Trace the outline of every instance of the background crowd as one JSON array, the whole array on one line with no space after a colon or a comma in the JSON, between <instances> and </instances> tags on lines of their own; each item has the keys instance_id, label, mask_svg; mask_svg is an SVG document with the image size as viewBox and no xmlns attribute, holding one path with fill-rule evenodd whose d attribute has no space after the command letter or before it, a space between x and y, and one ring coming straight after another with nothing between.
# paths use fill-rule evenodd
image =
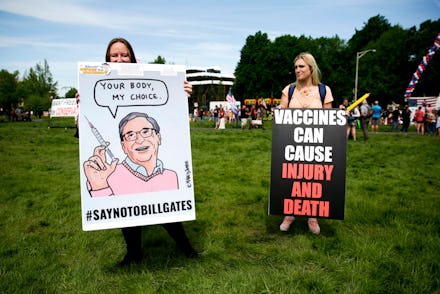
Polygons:
<instances>
[{"instance_id":1,"label":"background crowd","mask_svg":"<svg viewBox=\"0 0 440 294\"><path fill-rule=\"evenodd\" d=\"M383 130L407 133L411 124L416 126L417 134L422 135L440 135L440 108L435 108L428 104L424 103L418 107L413 113L408 105L401 107L397 105L383 109L376 100L371 106L364 100L360 107L356 107L350 111L348 115L347 130L347 138L351 138L356 142L356 129L362 129L364 141L368 140L368 132L379 133L379 125L388 126ZM346 109L349 105L346 98L339 107L341 109Z\"/></svg>"}]
</instances>

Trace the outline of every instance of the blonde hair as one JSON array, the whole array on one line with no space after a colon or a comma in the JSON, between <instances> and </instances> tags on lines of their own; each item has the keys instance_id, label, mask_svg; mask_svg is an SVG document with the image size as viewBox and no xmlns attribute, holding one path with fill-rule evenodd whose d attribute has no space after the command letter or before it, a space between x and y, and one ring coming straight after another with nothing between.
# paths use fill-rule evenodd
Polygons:
<instances>
[{"instance_id":1,"label":"blonde hair","mask_svg":"<svg viewBox=\"0 0 440 294\"><path fill-rule=\"evenodd\" d=\"M297 60L301 59L304 60L307 65L309 65L311 71L312 77L312 83L313 85L317 85L320 83L320 79L321 73L315 59L311 53L307 52L303 52L298 55L294 60L294 64L295 64Z\"/></svg>"}]
</instances>

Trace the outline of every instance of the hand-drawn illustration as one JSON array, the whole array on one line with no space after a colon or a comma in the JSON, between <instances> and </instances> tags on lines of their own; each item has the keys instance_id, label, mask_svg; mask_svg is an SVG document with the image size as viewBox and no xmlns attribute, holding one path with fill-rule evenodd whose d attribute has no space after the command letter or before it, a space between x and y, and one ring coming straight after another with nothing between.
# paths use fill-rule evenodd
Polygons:
<instances>
[{"instance_id":1,"label":"hand-drawn illustration","mask_svg":"<svg viewBox=\"0 0 440 294\"><path fill-rule=\"evenodd\" d=\"M92 132L95 137L101 145L101 146L105 146L109 145L107 143L97 129L89 120L86 116L84 116L87 121ZM106 151L112 162L113 160L114 162L115 158L113 154L109 148L106 148Z\"/></svg>"},{"instance_id":2,"label":"hand-drawn illustration","mask_svg":"<svg viewBox=\"0 0 440 294\"><path fill-rule=\"evenodd\" d=\"M156 120L145 113L137 112L132 112L122 118L119 124L119 135L122 149L127 157L119 164L119 159L115 158L109 149L109 144L102 137L96 128L89 122L92 132L101 145L97 146L94 150L93 155L87 160L83 164L84 173L87 179L87 185L89 192L92 197L96 197L131 194L133 193L154 192L168 190L179 190L177 173L172 170L164 168L164 164L158 157L159 147L161 144L161 138L160 127ZM111 159L110 163L107 162L106 153Z\"/></svg>"},{"instance_id":3,"label":"hand-drawn illustration","mask_svg":"<svg viewBox=\"0 0 440 294\"><path fill-rule=\"evenodd\" d=\"M106 64L85 61L78 63L79 92L81 93L81 107L79 115L79 125L81 136L79 142L79 159L82 219L83 230L87 231L181 222L196 219L190 136L188 120L188 93L185 81L185 67L181 65L170 65L111 62Z\"/></svg>"},{"instance_id":4,"label":"hand-drawn illustration","mask_svg":"<svg viewBox=\"0 0 440 294\"><path fill-rule=\"evenodd\" d=\"M121 79L109 78L96 81L94 88L94 97L96 105L107 108L115 119L117 115L118 109L121 107L152 106L163 106L168 102L169 96L168 88L164 81L153 79L136 79L132 78L128 79Z\"/></svg>"}]
</instances>

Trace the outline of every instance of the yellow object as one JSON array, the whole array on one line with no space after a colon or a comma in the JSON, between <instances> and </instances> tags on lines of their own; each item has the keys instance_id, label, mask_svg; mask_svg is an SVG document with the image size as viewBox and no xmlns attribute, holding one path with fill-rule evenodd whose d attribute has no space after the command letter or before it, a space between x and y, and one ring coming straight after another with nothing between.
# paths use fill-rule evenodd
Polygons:
<instances>
[{"instance_id":1,"label":"yellow object","mask_svg":"<svg viewBox=\"0 0 440 294\"><path fill-rule=\"evenodd\" d=\"M371 93L367 93L365 94L360 98L354 102L354 103L347 107L347 111L351 111L353 109L364 100L368 98L370 94Z\"/></svg>"}]
</instances>

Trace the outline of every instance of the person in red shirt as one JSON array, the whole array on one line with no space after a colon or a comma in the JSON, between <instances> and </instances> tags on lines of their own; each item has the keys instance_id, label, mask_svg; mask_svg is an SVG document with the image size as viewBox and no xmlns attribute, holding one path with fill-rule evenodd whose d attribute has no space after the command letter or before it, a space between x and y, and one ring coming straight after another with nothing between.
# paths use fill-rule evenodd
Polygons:
<instances>
[{"instance_id":1,"label":"person in red shirt","mask_svg":"<svg viewBox=\"0 0 440 294\"><path fill-rule=\"evenodd\" d=\"M417 134L425 135L424 134L424 111L423 111L421 106L419 106L414 115L414 121L416 122L417 130Z\"/></svg>"}]
</instances>

